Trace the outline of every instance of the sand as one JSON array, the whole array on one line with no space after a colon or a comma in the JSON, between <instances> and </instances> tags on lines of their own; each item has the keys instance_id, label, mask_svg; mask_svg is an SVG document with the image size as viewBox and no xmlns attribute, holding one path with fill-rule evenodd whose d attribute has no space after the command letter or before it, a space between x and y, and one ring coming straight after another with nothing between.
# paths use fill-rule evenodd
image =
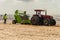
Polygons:
<instances>
[{"instance_id":1,"label":"sand","mask_svg":"<svg viewBox=\"0 0 60 40\"><path fill-rule=\"evenodd\" d=\"M0 24L0 40L60 40L60 21L57 21L57 22L56 26L40 26L30 25L26 25L16 24L12 24L11 21L8 21L7 24L3 24L3 21L1 21Z\"/></svg>"}]
</instances>

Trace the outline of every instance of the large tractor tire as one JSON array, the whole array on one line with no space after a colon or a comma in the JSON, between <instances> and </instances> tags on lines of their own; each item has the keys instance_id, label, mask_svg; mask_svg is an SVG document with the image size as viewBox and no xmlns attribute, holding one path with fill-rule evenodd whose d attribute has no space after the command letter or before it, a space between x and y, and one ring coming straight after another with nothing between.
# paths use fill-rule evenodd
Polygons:
<instances>
[{"instance_id":1,"label":"large tractor tire","mask_svg":"<svg viewBox=\"0 0 60 40\"><path fill-rule=\"evenodd\" d=\"M31 19L31 23L34 25L38 25L39 23L39 17L37 16L33 16Z\"/></svg>"},{"instance_id":2,"label":"large tractor tire","mask_svg":"<svg viewBox=\"0 0 60 40\"><path fill-rule=\"evenodd\" d=\"M49 26L50 24L50 20L48 19L44 19L43 23L44 23L45 26Z\"/></svg>"},{"instance_id":3,"label":"large tractor tire","mask_svg":"<svg viewBox=\"0 0 60 40\"><path fill-rule=\"evenodd\" d=\"M12 24L16 24L16 20L14 20L13 19Z\"/></svg>"},{"instance_id":4,"label":"large tractor tire","mask_svg":"<svg viewBox=\"0 0 60 40\"><path fill-rule=\"evenodd\" d=\"M51 19L51 23L52 27L54 25L56 25L56 21L53 19Z\"/></svg>"}]
</instances>

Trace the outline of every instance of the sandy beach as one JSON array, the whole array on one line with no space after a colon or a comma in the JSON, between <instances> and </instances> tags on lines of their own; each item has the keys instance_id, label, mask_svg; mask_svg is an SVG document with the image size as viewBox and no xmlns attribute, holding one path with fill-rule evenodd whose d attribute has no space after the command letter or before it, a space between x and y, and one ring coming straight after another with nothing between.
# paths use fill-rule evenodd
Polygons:
<instances>
[{"instance_id":1,"label":"sandy beach","mask_svg":"<svg viewBox=\"0 0 60 40\"><path fill-rule=\"evenodd\" d=\"M57 21L57 22L56 26L42 26L28 25L16 24L12 24L11 21L8 21L7 24L3 24L3 21L0 21L0 40L60 40L60 21Z\"/></svg>"}]
</instances>

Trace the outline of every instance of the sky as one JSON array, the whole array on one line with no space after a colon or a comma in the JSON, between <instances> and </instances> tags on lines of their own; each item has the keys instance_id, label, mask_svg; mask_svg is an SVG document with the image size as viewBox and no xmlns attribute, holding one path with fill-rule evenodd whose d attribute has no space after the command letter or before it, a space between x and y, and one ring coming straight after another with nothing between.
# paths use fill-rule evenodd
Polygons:
<instances>
[{"instance_id":1,"label":"sky","mask_svg":"<svg viewBox=\"0 0 60 40\"><path fill-rule=\"evenodd\" d=\"M10 14L14 14L14 11L17 9L23 11L25 11L26 9L27 13L27 14L31 15L35 14L35 10L34 12L35 9L40 9L47 10L48 15L60 15L60 0L0 0L0 14L6 14L4 13Z\"/></svg>"}]
</instances>

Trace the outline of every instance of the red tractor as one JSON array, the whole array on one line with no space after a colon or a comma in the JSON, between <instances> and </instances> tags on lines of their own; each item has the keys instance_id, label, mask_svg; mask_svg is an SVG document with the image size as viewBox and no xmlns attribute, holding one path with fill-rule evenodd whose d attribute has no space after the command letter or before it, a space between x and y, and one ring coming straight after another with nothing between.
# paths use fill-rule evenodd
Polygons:
<instances>
[{"instance_id":1,"label":"red tractor","mask_svg":"<svg viewBox=\"0 0 60 40\"><path fill-rule=\"evenodd\" d=\"M56 25L56 22L54 18L52 17L54 16L47 15L47 11L45 10L33 10L36 11L36 14L33 15L31 19L31 23L34 25L46 25L47 26L52 25ZM43 15L40 13L45 12L45 15Z\"/></svg>"}]
</instances>

